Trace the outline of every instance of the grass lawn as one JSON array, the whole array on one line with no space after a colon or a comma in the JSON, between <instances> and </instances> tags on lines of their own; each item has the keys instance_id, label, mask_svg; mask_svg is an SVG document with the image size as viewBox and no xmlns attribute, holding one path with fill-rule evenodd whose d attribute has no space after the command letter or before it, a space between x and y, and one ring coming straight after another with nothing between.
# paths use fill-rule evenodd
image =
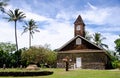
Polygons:
<instances>
[{"instance_id":1,"label":"grass lawn","mask_svg":"<svg viewBox=\"0 0 120 78\"><path fill-rule=\"evenodd\" d=\"M120 70L88 70L80 69L70 70L66 72L65 69L40 69L43 70L51 71L55 72L51 75L45 76L40 76L26 77L0 77L1 78L120 78ZM3 69L0 69L1 72ZM16 69L12 70L15 71L15 70ZM8 71L10 70L9 68ZM19 71L18 69L17 71Z\"/></svg>"}]
</instances>

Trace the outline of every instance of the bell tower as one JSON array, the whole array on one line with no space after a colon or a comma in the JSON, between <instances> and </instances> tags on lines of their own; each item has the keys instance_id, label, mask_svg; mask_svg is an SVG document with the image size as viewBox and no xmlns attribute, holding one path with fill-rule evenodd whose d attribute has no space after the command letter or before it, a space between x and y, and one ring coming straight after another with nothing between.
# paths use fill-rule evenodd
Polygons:
<instances>
[{"instance_id":1,"label":"bell tower","mask_svg":"<svg viewBox=\"0 0 120 78\"><path fill-rule=\"evenodd\" d=\"M79 15L75 22L74 23L74 36L81 35L79 36L85 37L85 25L80 15Z\"/></svg>"}]
</instances>

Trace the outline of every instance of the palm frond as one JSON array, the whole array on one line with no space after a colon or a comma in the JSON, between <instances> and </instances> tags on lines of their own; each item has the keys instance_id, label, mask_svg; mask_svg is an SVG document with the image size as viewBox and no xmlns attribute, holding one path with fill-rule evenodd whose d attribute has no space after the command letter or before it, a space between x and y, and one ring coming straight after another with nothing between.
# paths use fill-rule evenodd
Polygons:
<instances>
[{"instance_id":1,"label":"palm frond","mask_svg":"<svg viewBox=\"0 0 120 78\"><path fill-rule=\"evenodd\" d=\"M24 30L21 35L25 34L24 33L28 32L28 28L26 26L22 26L24 27Z\"/></svg>"},{"instance_id":2,"label":"palm frond","mask_svg":"<svg viewBox=\"0 0 120 78\"><path fill-rule=\"evenodd\" d=\"M37 32L41 32L39 30L35 30Z\"/></svg>"},{"instance_id":3,"label":"palm frond","mask_svg":"<svg viewBox=\"0 0 120 78\"><path fill-rule=\"evenodd\" d=\"M92 38L95 44L103 48L104 47L108 48L108 45L102 43L102 41L106 39L105 37L101 37L103 36L99 33L95 33L95 35L94 33Z\"/></svg>"},{"instance_id":4,"label":"palm frond","mask_svg":"<svg viewBox=\"0 0 120 78\"><path fill-rule=\"evenodd\" d=\"M7 2L10 0L0 0L0 9L4 14L5 12L4 6L5 7L9 4Z\"/></svg>"},{"instance_id":5,"label":"palm frond","mask_svg":"<svg viewBox=\"0 0 120 78\"><path fill-rule=\"evenodd\" d=\"M101 46L102 48L106 47L104 48L108 48L108 45L102 43Z\"/></svg>"},{"instance_id":6,"label":"palm frond","mask_svg":"<svg viewBox=\"0 0 120 78\"><path fill-rule=\"evenodd\" d=\"M31 19L27 22L25 22L24 30L27 30L24 32L28 32L29 30L29 34L30 38L32 38L33 38L33 34L36 32L40 32L38 29L37 31L38 25L36 25L36 22L32 19ZM30 40L31 40L31 39L30 39Z\"/></svg>"},{"instance_id":7,"label":"palm frond","mask_svg":"<svg viewBox=\"0 0 120 78\"><path fill-rule=\"evenodd\" d=\"M26 17L24 13L20 11L18 10L20 9L15 9L14 11L10 10L7 12L5 13L10 17L7 17L8 21L21 21L22 19ZM6 19L6 18L5 17L5 19Z\"/></svg>"}]
</instances>

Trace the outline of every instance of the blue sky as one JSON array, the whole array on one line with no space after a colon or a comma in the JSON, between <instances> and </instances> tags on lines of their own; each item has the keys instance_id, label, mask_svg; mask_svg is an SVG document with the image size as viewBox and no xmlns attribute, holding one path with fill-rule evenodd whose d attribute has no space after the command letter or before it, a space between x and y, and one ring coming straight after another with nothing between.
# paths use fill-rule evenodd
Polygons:
<instances>
[{"instance_id":1,"label":"blue sky","mask_svg":"<svg viewBox=\"0 0 120 78\"><path fill-rule=\"evenodd\" d=\"M40 33L35 33L32 41L32 45L39 45L50 44L52 49L54 49L58 48L74 37L74 24L73 24L76 19L78 15L81 15L85 24L86 24L86 29L91 35L96 32L100 32L105 38L106 36L106 40L102 41L108 45L110 49L114 50L115 44L114 45L114 40L118 38L118 35L120 35L120 0L10 0L9 3L9 4L6 8L6 10L10 10L9 9L13 10L17 8L18 8L25 13L27 17L24 19L27 21L31 19L34 19L37 23L39 26ZM5 42L9 41L15 43L14 38L14 23L7 22L7 20L3 19L0 18L1 23L0 21L1 26L0 27L0 32L1 30L0 36L2 36L2 38L0 38L0 42ZM22 26L25 25L22 23L18 23L18 38L19 48L26 47L28 47L28 33L22 35L20 34L24 31L23 30ZM1 13L0 12L0 17L6 16Z\"/></svg>"}]
</instances>

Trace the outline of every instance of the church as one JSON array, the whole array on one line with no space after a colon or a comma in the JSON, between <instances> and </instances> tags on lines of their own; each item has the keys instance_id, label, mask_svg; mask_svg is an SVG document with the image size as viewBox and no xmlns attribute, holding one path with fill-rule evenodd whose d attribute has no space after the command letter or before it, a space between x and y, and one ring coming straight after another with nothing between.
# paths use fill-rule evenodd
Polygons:
<instances>
[{"instance_id":1,"label":"church","mask_svg":"<svg viewBox=\"0 0 120 78\"><path fill-rule=\"evenodd\" d=\"M104 69L108 68L109 62L110 64L110 60L109 56L106 51L102 48L96 45L90 41L85 38L85 25L80 15L79 15L75 22L74 23L74 37L70 40L64 44L64 45L57 49L58 54L57 57L57 67L60 68L64 68L65 66L65 62L63 60L64 58L69 57L69 66L74 66L74 68L87 69Z\"/></svg>"}]
</instances>

